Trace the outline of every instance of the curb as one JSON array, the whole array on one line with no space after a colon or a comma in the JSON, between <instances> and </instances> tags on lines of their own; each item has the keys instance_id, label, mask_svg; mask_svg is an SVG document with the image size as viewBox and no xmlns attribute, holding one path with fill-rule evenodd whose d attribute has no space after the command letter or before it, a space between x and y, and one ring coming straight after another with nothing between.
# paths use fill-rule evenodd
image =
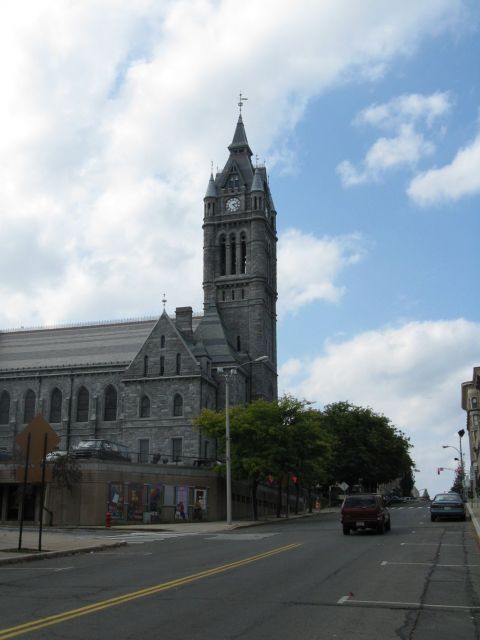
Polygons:
<instances>
[{"instance_id":1,"label":"curb","mask_svg":"<svg viewBox=\"0 0 480 640\"><path fill-rule=\"evenodd\" d=\"M0 556L0 566L4 565L41 560L52 558L64 557L84 553L103 551L113 548L127 546L127 541L120 541L112 544L105 544L89 547L79 547L79 548L57 551L48 551L35 553L23 554L19 553L18 557L2 558Z\"/></svg>"},{"instance_id":2,"label":"curb","mask_svg":"<svg viewBox=\"0 0 480 640\"><path fill-rule=\"evenodd\" d=\"M469 503L467 503L467 509L470 515L470 518L473 525L479 541L480 541L480 524L477 519L473 512L473 511Z\"/></svg>"}]
</instances>

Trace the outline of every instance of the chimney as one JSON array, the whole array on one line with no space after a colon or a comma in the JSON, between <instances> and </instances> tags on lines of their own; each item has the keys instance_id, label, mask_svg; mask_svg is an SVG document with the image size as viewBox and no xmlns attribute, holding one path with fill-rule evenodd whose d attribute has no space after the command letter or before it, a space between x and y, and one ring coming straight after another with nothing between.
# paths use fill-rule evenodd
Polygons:
<instances>
[{"instance_id":1,"label":"chimney","mask_svg":"<svg viewBox=\"0 0 480 640\"><path fill-rule=\"evenodd\" d=\"M192 316L192 307L176 307L176 316L175 323L176 327L182 334L187 341L193 341Z\"/></svg>"}]
</instances>

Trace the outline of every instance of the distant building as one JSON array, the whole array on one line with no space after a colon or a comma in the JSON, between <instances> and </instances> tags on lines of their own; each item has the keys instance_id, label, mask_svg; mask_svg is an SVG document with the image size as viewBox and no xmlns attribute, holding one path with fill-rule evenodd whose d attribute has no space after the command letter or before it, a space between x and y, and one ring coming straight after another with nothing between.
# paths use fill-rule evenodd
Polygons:
<instances>
[{"instance_id":1,"label":"distant building","mask_svg":"<svg viewBox=\"0 0 480 640\"><path fill-rule=\"evenodd\" d=\"M470 474L470 487L474 497L476 497L480 488L480 475L479 471L480 459L480 367L474 367L472 380L461 384L461 404L467 415L466 423L469 441L470 461L471 461Z\"/></svg>"},{"instance_id":2,"label":"distant building","mask_svg":"<svg viewBox=\"0 0 480 640\"><path fill-rule=\"evenodd\" d=\"M190 306L176 308L175 319L164 312L157 318L82 324L59 327L0 331L0 452L14 453L16 435L38 414L42 414L61 437L60 449L69 450L82 439L102 438L127 445L138 463L153 462L194 464L198 459L216 457L216 444L192 429L192 421L203 408L222 409L225 403L225 372L233 367L239 368L230 385L230 402L234 404L261 398L272 400L277 398L276 304L277 299L276 238L276 213L264 166L253 166L251 152L240 113L224 169L209 179L203 207L203 278L204 306L203 315L194 315Z\"/></svg>"}]
</instances>

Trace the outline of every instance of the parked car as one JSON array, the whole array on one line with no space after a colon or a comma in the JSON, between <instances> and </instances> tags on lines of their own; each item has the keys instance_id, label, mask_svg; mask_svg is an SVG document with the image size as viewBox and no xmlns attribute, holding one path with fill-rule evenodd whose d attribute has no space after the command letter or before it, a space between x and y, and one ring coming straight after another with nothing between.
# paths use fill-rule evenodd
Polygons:
<instances>
[{"instance_id":1,"label":"parked car","mask_svg":"<svg viewBox=\"0 0 480 640\"><path fill-rule=\"evenodd\" d=\"M430 505L430 511L431 521L433 522L438 518L446 518L457 519L465 521L466 517L465 505L461 496L456 493L450 492L435 495Z\"/></svg>"},{"instance_id":2,"label":"parked car","mask_svg":"<svg viewBox=\"0 0 480 640\"><path fill-rule=\"evenodd\" d=\"M400 504L405 502L405 499L399 496L395 495L391 495L386 498L386 501L388 505L395 504Z\"/></svg>"},{"instance_id":3,"label":"parked car","mask_svg":"<svg viewBox=\"0 0 480 640\"><path fill-rule=\"evenodd\" d=\"M91 439L89 440L80 441L73 449L71 453L72 457L77 458L94 458L106 460L117 460L130 461L129 449L124 445L107 440L101 439Z\"/></svg>"},{"instance_id":4,"label":"parked car","mask_svg":"<svg viewBox=\"0 0 480 640\"><path fill-rule=\"evenodd\" d=\"M55 450L48 453L47 452L46 458L46 462L53 462L58 459L58 458L63 457L68 455L68 451L64 450Z\"/></svg>"},{"instance_id":5,"label":"parked car","mask_svg":"<svg viewBox=\"0 0 480 640\"><path fill-rule=\"evenodd\" d=\"M344 535L349 535L351 531L356 531L360 529L373 529L382 534L386 531L390 531L391 525L390 514L382 495L378 494L354 494L346 496L341 508L341 521Z\"/></svg>"}]
</instances>

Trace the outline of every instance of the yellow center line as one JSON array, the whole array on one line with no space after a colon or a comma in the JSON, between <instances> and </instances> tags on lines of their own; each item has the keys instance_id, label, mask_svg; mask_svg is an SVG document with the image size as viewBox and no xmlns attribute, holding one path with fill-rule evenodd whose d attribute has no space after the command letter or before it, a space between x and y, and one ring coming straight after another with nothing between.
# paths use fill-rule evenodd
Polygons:
<instances>
[{"instance_id":1,"label":"yellow center line","mask_svg":"<svg viewBox=\"0 0 480 640\"><path fill-rule=\"evenodd\" d=\"M298 548L301 544L295 543L273 549L269 551L252 556L190 575L119 596L94 603L86 606L43 618L0 630L0 640L4 640L79 617L90 614L140 598L148 596L181 586L212 576L241 567L278 554Z\"/></svg>"}]
</instances>

